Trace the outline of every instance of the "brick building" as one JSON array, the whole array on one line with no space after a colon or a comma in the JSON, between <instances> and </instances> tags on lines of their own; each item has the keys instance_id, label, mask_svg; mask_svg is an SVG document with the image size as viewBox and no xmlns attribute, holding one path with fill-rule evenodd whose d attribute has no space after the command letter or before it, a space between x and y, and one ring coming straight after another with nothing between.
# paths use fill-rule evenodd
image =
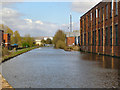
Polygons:
<instances>
[{"instance_id":1,"label":"brick building","mask_svg":"<svg viewBox=\"0 0 120 90\"><path fill-rule=\"evenodd\" d=\"M6 34L4 34L3 38L5 42L4 41L5 47L8 47L9 49L10 45L10 34L8 33Z\"/></svg>"},{"instance_id":2,"label":"brick building","mask_svg":"<svg viewBox=\"0 0 120 90\"><path fill-rule=\"evenodd\" d=\"M81 50L84 51L89 52L102 54L114 56L120 56L120 1L116 2L118 0L114 0L114 2L103 2L103 1L99 3L91 9L80 18L80 42Z\"/></svg>"},{"instance_id":3,"label":"brick building","mask_svg":"<svg viewBox=\"0 0 120 90\"><path fill-rule=\"evenodd\" d=\"M78 30L73 30L73 32L68 32L64 33L66 34L66 42L67 46L78 45L80 44L80 31Z\"/></svg>"},{"instance_id":4,"label":"brick building","mask_svg":"<svg viewBox=\"0 0 120 90\"><path fill-rule=\"evenodd\" d=\"M1 47L4 41L3 39L4 31L2 30L0 30L0 45Z\"/></svg>"},{"instance_id":5,"label":"brick building","mask_svg":"<svg viewBox=\"0 0 120 90\"><path fill-rule=\"evenodd\" d=\"M66 37L66 42L67 46L71 46L75 45L75 37Z\"/></svg>"}]
</instances>

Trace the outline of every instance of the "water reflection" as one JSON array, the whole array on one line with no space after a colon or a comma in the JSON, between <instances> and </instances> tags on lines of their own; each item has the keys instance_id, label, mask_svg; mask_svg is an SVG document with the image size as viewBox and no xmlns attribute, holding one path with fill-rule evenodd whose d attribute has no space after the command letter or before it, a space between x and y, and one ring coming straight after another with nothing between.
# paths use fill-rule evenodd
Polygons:
<instances>
[{"instance_id":1,"label":"water reflection","mask_svg":"<svg viewBox=\"0 0 120 90\"><path fill-rule=\"evenodd\" d=\"M101 55L93 54L91 53L87 53L81 52L82 56L82 60L94 61L98 62L97 65L103 68L110 69L115 69L120 70L120 58L113 57Z\"/></svg>"},{"instance_id":2,"label":"water reflection","mask_svg":"<svg viewBox=\"0 0 120 90\"><path fill-rule=\"evenodd\" d=\"M8 61L3 63L2 68L2 73L3 75L10 84L15 88L23 88L27 87L27 88L31 87L32 88L87 88L99 88L103 87L103 88L107 87L110 88L114 86L114 87L118 87L118 74L117 69L118 71L118 65L120 65L120 61L119 58L114 58L107 56L98 55L89 53L83 53L76 51L78 52L72 51L74 52L67 52L63 50L59 49L47 48L42 48L40 49L36 49L21 55L12 59Z\"/></svg>"}]
</instances>

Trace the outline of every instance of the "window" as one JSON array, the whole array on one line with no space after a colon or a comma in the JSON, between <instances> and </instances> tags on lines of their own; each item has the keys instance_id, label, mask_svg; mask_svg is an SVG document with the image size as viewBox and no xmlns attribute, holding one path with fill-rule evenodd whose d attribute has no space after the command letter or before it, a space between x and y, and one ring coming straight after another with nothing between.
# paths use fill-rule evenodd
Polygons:
<instances>
[{"instance_id":1,"label":"window","mask_svg":"<svg viewBox=\"0 0 120 90\"><path fill-rule=\"evenodd\" d=\"M83 24L82 23L82 19L81 21L81 31L82 33Z\"/></svg>"},{"instance_id":2,"label":"window","mask_svg":"<svg viewBox=\"0 0 120 90\"><path fill-rule=\"evenodd\" d=\"M118 45L118 25L115 25L116 37L116 45Z\"/></svg>"},{"instance_id":3,"label":"window","mask_svg":"<svg viewBox=\"0 0 120 90\"><path fill-rule=\"evenodd\" d=\"M92 15L93 20L92 21L94 26L94 13L92 13L93 17Z\"/></svg>"},{"instance_id":4,"label":"window","mask_svg":"<svg viewBox=\"0 0 120 90\"><path fill-rule=\"evenodd\" d=\"M95 15L93 16L95 21L94 20L96 26L96 12L95 10Z\"/></svg>"},{"instance_id":5,"label":"window","mask_svg":"<svg viewBox=\"0 0 120 90\"><path fill-rule=\"evenodd\" d=\"M110 28L110 44L112 47L112 25Z\"/></svg>"},{"instance_id":6,"label":"window","mask_svg":"<svg viewBox=\"0 0 120 90\"><path fill-rule=\"evenodd\" d=\"M86 34L84 34L84 47L86 44Z\"/></svg>"},{"instance_id":7,"label":"window","mask_svg":"<svg viewBox=\"0 0 120 90\"><path fill-rule=\"evenodd\" d=\"M82 32L82 27L81 29L81 34Z\"/></svg>"},{"instance_id":8,"label":"window","mask_svg":"<svg viewBox=\"0 0 120 90\"><path fill-rule=\"evenodd\" d=\"M110 18L112 18L112 2L110 2L110 8L111 6L110 10L111 8L110 13Z\"/></svg>"},{"instance_id":9,"label":"window","mask_svg":"<svg viewBox=\"0 0 120 90\"><path fill-rule=\"evenodd\" d=\"M98 14L99 21L97 22L100 22L100 15L101 17L100 13L100 9L98 9L98 12L99 16Z\"/></svg>"},{"instance_id":10,"label":"window","mask_svg":"<svg viewBox=\"0 0 120 90\"><path fill-rule=\"evenodd\" d=\"M86 16L84 19L84 32L86 32Z\"/></svg>"},{"instance_id":11,"label":"window","mask_svg":"<svg viewBox=\"0 0 120 90\"><path fill-rule=\"evenodd\" d=\"M78 36L78 44L80 47L80 36Z\"/></svg>"},{"instance_id":12,"label":"window","mask_svg":"<svg viewBox=\"0 0 120 90\"><path fill-rule=\"evenodd\" d=\"M99 41L98 44L100 47L100 28L98 31L98 37Z\"/></svg>"},{"instance_id":13,"label":"window","mask_svg":"<svg viewBox=\"0 0 120 90\"><path fill-rule=\"evenodd\" d=\"M103 21L104 9L102 6L102 21Z\"/></svg>"},{"instance_id":14,"label":"window","mask_svg":"<svg viewBox=\"0 0 120 90\"><path fill-rule=\"evenodd\" d=\"M96 45L96 30L95 32L95 47Z\"/></svg>"},{"instance_id":15,"label":"window","mask_svg":"<svg viewBox=\"0 0 120 90\"><path fill-rule=\"evenodd\" d=\"M90 32L88 32L88 45L90 45Z\"/></svg>"},{"instance_id":16,"label":"window","mask_svg":"<svg viewBox=\"0 0 120 90\"><path fill-rule=\"evenodd\" d=\"M83 45L83 35L81 33L81 45Z\"/></svg>"},{"instance_id":17,"label":"window","mask_svg":"<svg viewBox=\"0 0 120 90\"><path fill-rule=\"evenodd\" d=\"M92 11L91 13L91 22L92 20Z\"/></svg>"},{"instance_id":18,"label":"window","mask_svg":"<svg viewBox=\"0 0 120 90\"><path fill-rule=\"evenodd\" d=\"M95 34L93 30L93 47L94 45L94 34Z\"/></svg>"},{"instance_id":19,"label":"window","mask_svg":"<svg viewBox=\"0 0 120 90\"><path fill-rule=\"evenodd\" d=\"M106 26L106 31L105 40L105 44L107 47L108 43L108 28Z\"/></svg>"},{"instance_id":20,"label":"window","mask_svg":"<svg viewBox=\"0 0 120 90\"><path fill-rule=\"evenodd\" d=\"M96 19L98 16L98 9L96 9Z\"/></svg>"},{"instance_id":21,"label":"window","mask_svg":"<svg viewBox=\"0 0 120 90\"><path fill-rule=\"evenodd\" d=\"M106 19L108 19L108 5L106 5Z\"/></svg>"},{"instance_id":22,"label":"window","mask_svg":"<svg viewBox=\"0 0 120 90\"><path fill-rule=\"evenodd\" d=\"M88 16L88 28L89 26L89 14Z\"/></svg>"},{"instance_id":23,"label":"window","mask_svg":"<svg viewBox=\"0 0 120 90\"><path fill-rule=\"evenodd\" d=\"M118 0L116 0L115 11L116 9L115 13L116 11L116 15L118 15Z\"/></svg>"},{"instance_id":24,"label":"window","mask_svg":"<svg viewBox=\"0 0 120 90\"><path fill-rule=\"evenodd\" d=\"M103 45L103 27L102 29L102 47Z\"/></svg>"}]
</instances>

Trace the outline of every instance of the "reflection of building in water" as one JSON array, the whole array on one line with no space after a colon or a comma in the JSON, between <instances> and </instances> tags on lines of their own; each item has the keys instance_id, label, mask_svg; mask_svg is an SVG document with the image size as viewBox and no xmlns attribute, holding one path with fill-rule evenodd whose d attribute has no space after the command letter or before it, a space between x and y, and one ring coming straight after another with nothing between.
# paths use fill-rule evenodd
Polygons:
<instances>
[{"instance_id":1,"label":"reflection of building in water","mask_svg":"<svg viewBox=\"0 0 120 90\"><path fill-rule=\"evenodd\" d=\"M96 53L109 55L114 56L118 56L120 57L120 25L120 21L119 23L120 17L120 0L114 0L119 2L101 2L99 3L82 16L80 20L80 42L81 50L84 51Z\"/></svg>"},{"instance_id":2,"label":"reflection of building in water","mask_svg":"<svg viewBox=\"0 0 120 90\"><path fill-rule=\"evenodd\" d=\"M114 69L114 58L112 58L112 69Z\"/></svg>"},{"instance_id":3,"label":"reflection of building in water","mask_svg":"<svg viewBox=\"0 0 120 90\"><path fill-rule=\"evenodd\" d=\"M103 68L105 68L105 56L103 56Z\"/></svg>"},{"instance_id":4,"label":"reflection of building in water","mask_svg":"<svg viewBox=\"0 0 120 90\"><path fill-rule=\"evenodd\" d=\"M88 53L89 54L84 53L82 53L86 55L82 55L82 59L85 60L92 61L90 62L95 61L95 63L98 67L99 66L103 68L110 69L115 69L120 70L120 58L118 58L107 56L94 54Z\"/></svg>"},{"instance_id":5,"label":"reflection of building in water","mask_svg":"<svg viewBox=\"0 0 120 90\"><path fill-rule=\"evenodd\" d=\"M120 62L119 58L115 58L107 56L103 56L102 63L103 68L114 69L118 69L119 71L119 68L118 68L120 64Z\"/></svg>"}]
</instances>

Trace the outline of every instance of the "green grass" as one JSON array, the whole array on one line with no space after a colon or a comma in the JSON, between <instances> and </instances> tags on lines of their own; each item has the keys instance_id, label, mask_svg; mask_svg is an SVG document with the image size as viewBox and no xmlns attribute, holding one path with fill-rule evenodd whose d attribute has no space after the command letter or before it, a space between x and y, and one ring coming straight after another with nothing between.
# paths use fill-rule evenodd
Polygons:
<instances>
[{"instance_id":1,"label":"green grass","mask_svg":"<svg viewBox=\"0 0 120 90\"><path fill-rule=\"evenodd\" d=\"M10 54L3 57L2 58L2 62L4 62L12 58L21 54L29 51L35 49L39 47L29 47L31 48L27 48L19 50L15 52L13 52Z\"/></svg>"}]
</instances>

